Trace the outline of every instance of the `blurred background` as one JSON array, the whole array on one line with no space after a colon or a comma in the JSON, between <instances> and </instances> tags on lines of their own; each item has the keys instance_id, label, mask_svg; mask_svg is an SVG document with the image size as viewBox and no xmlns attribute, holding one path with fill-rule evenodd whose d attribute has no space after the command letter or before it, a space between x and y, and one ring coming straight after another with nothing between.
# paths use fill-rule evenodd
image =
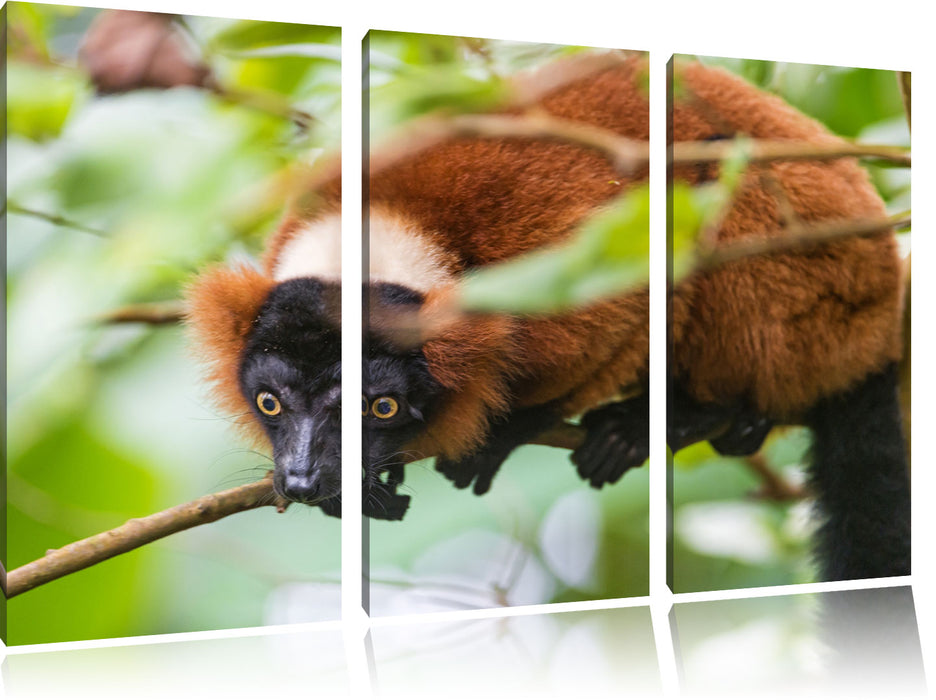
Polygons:
<instances>
[{"instance_id":1,"label":"blurred background","mask_svg":"<svg viewBox=\"0 0 936 700\"><path fill-rule=\"evenodd\" d=\"M674 459L673 586L675 593L808 582L817 580L808 539L815 526L803 468L811 436L805 428L787 427L774 429L759 454L749 458L721 457L705 442L680 451ZM698 56L679 56L724 68L777 95L826 126L833 133L858 143L910 147L910 133L897 73L892 71ZM889 216L910 211L910 168L893 166L877 161L862 161L885 203ZM904 321L907 355L900 372L905 427L909 428L909 297ZM898 239L909 270L910 232L898 232Z\"/></svg>"},{"instance_id":2,"label":"blurred background","mask_svg":"<svg viewBox=\"0 0 936 700\"><path fill-rule=\"evenodd\" d=\"M205 263L251 259L279 219L297 172L338 148L340 129L340 33L338 28L121 12L10 2L4 10L7 22L6 396L7 524L4 564L9 571L67 543L193 498L260 478L271 462L250 449L209 401L177 317L183 286ZM316 620L337 618L341 522L310 508L292 508L281 516L266 507L164 539L16 597L8 605L8 643L22 644L249 626L286 619ZM323 594L297 611L284 584L310 580L323 586ZM167 323L112 322L118 309Z\"/></svg>"}]
</instances>

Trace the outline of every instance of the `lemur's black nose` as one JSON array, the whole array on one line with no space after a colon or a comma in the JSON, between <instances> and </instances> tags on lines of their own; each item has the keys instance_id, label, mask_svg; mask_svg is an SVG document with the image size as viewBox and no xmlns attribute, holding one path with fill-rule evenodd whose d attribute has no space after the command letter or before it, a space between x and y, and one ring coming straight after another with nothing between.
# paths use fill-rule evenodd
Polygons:
<instances>
[{"instance_id":1,"label":"lemur's black nose","mask_svg":"<svg viewBox=\"0 0 936 700\"><path fill-rule=\"evenodd\" d=\"M334 497L340 494L340 479L328 476L325 472L332 473L338 470L325 470L315 465L312 469L296 470L286 470L281 481L279 490L284 497L292 501L308 504L315 504L323 500Z\"/></svg>"}]
</instances>

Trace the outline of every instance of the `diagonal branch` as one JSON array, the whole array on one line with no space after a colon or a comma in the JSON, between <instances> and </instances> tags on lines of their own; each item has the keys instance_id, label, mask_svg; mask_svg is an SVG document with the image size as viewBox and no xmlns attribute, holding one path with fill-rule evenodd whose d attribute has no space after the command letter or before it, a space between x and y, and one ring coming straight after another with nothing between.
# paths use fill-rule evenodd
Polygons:
<instances>
[{"instance_id":1,"label":"diagonal branch","mask_svg":"<svg viewBox=\"0 0 936 700\"><path fill-rule=\"evenodd\" d=\"M15 203L11 202L7 205L6 210L12 213L42 220L59 227L70 228L79 231L97 236L105 237L109 235L107 232L94 228L67 218L60 215L37 210L21 206Z\"/></svg>"},{"instance_id":2,"label":"diagonal branch","mask_svg":"<svg viewBox=\"0 0 936 700\"><path fill-rule=\"evenodd\" d=\"M701 252L693 272L700 272L726 263L753 256L790 251L808 249L824 243L847 237L873 235L882 233L891 229L902 229L910 226L911 220L909 215L901 214L885 219L869 219L840 222L825 222L806 225L796 224L783 230L783 235L769 238L745 239L721 245L708 251Z\"/></svg>"},{"instance_id":3,"label":"diagonal branch","mask_svg":"<svg viewBox=\"0 0 936 700\"><path fill-rule=\"evenodd\" d=\"M132 519L120 526L48 552L45 556L11 571L5 576L4 591L8 599L37 587L178 532L215 521L234 514L266 506L275 506L279 512L284 511L289 504L274 493L270 474L261 480L213 494L140 518ZM579 445L584 437L584 430L572 424L560 424L533 441L537 444L571 449Z\"/></svg>"},{"instance_id":4,"label":"diagonal branch","mask_svg":"<svg viewBox=\"0 0 936 700\"><path fill-rule=\"evenodd\" d=\"M183 305L179 302L170 301L165 302L134 304L118 308L99 316L94 320L100 323L110 324L129 323L143 323L155 325L175 323L179 322L184 318Z\"/></svg>"},{"instance_id":5,"label":"diagonal branch","mask_svg":"<svg viewBox=\"0 0 936 700\"><path fill-rule=\"evenodd\" d=\"M271 478L267 476L259 481L203 497L142 518L131 519L122 526L67 545L59 549L49 550L44 557L9 572L5 580L4 593L10 598L44 584L180 531L212 522L236 513L270 505L282 512L287 504L279 499L273 491Z\"/></svg>"}]
</instances>

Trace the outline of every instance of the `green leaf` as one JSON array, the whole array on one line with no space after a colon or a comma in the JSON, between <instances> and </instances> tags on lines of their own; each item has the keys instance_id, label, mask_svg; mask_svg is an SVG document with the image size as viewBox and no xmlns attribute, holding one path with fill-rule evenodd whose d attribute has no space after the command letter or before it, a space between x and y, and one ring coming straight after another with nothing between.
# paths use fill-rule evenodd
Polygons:
<instances>
[{"instance_id":1,"label":"green leaf","mask_svg":"<svg viewBox=\"0 0 936 700\"><path fill-rule=\"evenodd\" d=\"M509 94L503 81L493 78L480 79L466 74L456 66L446 66L429 70L413 70L394 80L372 88L370 98L370 126L372 135L378 136L384 131L425 114L439 111L445 114L452 114L488 111L504 103Z\"/></svg>"},{"instance_id":2,"label":"green leaf","mask_svg":"<svg viewBox=\"0 0 936 700\"><path fill-rule=\"evenodd\" d=\"M687 184L676 182L669 191L671 219L672 223L670 231L670 273L672 281L678 281L692 269L695 259L695 243L702 226L706 205L700 204L698 188L693 188Z\"/></svg>"},{"instance_id":3,"label":"green leaf","mask_svg":"<svg viewBox=\"0 0 936 700\"><path fill-rule=\"evenodd\" d=\"M411 66L423 66L430 64L437 67L443 64L460 62L466 41L472 41L461 37L388 31L373 31L369 33L370 51L395 57L403 64Z\"/></svg>"},{"instance_id":4,"label":"green leaf","mask_svg":"<svg viewBox=\"0 0 936 700\"><path fill-rule=\"evenodd\" d=\"M208 50L222 52L242 52L267 47L279 47L289 45L340 45L340 28L314 25L244 20L228 26L215 34L208 42Z\"/></svg>"},{"instance_id":5,"label":"green leaf","mask_svg":"<svg viewBox=\"0 0 936 700\"><path fill-rule=\"evenodd\" d=\"M531 253L498 265L488 267L468 275L462 283L461 302L464 308L475 311L494 311L516 313L551 313L623 293L646 283L648 276L649 242L649 189L644 185L633 190L614 205L600 212L585 222L567 243Z\"/></svg>"},{"instance_id":6,"label":"green leaf","mask_svg":"<svg viewBox=\"0 0 936 700\"><path fill-rule=\"evenodd\" d=\"M42 67L14 61L7 63L7 115L9 132L37 141L56 136L60 133L73 109L89 95L90 89L84 77L75 71L54 67Z\"/></svg>"}]
</instances>

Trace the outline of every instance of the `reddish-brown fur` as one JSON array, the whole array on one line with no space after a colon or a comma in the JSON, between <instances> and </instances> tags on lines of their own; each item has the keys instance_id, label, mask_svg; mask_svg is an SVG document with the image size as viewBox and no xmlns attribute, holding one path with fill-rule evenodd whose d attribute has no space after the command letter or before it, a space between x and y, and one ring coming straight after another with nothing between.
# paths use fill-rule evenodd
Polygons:
<instances>
[{"instance_id":1,"label":"reddish-brown fur","mask_svg":"<svg viewBox=\"0 0 936 700\"><path fill-rule=\"evenodd\" d=\"M900 357L901 267L892 233L866 238L848 238L805 252L788 252L742 260L690 280L677 289L673 299L674 370L699 400L726 401L746 396L757 409L776 418L794 420L821 397L845 390L869 374ZM801 223L884 218L885 210L865 171L852 158L827 162L779 162L750 169L717 236L724 242L747 236L784 236L778 197L762 187L763 177L769 178ZM824 143L840 142L816 122L795 111L778 98L764 94L728 73L692 62L677 66L677 74L689 97L673 106L673 136L676 141L703 139L718 134Z\"/></svg>"},{"instance_id":2,"label":"reddish-brown fur","mask_svg":"<svg viewBox=\"0 0 936 700\"><path fill-rule=\"evenodd\" d=\"M821 397L845 389L899 355L900 271L892 234L867 238L849 238L809 251L746 259L684 282L674 293L672 316L674 347L672 369L699 400L728 401L747 396L758 409L778 419L795 417ZM551 317L481 317L462 321L423 345L432 375L448 390L441 409L413 449L456 457L482 444L489 420L511 408L554 402L569 416L648 384L648 294L643 291ZM647 173L623 179L597 151L553 140L453 138L394 164L370 177L371 206L401 213L448 253L455 271L492 263L565 239L580 221ZM719 234L719 241L754 235L783 235L780 206L759 175L766 172L801 222L881 217L884 209L862 169L850 159L828 163L784 162L751 169ZM724 71L691 64L680 69L689 99L676 103L673 128L676 140L696 140L719 134L825 142L836 141L820 125ZM271 238L263 277L245 272L241 283L216 271L194 288L191 318L206 353L215 358L212 376L224 406L236 413L246 410L233 382L244 332L262 300L245 303L250 293L265 295L276 256L306 216L293 217ZM645 63L631 59L552 90L537 105L553 114L605 128L636 140L649 138L649 113L641 78ZM451 288L432 290L423 309L427 315L443 303ZM335 184L324 198L329 212L338 207ZM676 176L697 182L699 168L680 170Z\"/></svg>"},{"instance_id":3,"label":"reddish-brown fur","mask_svg":"<svg viewBox=\"0 0 936 700\"><path fill-rule=\"evenodd\" d=\"M197 350L206 364L207 378L213 389L215 398L220 408L233 418L254 440L263 443L266 438L260 426L253 418L251 409L241 394L238 372L242 352L252 324L269 292L275 284L271 278L246 265L235 269L216 267L200 275L187 291L187 319Z\"/></svg>"}]
</instances>

